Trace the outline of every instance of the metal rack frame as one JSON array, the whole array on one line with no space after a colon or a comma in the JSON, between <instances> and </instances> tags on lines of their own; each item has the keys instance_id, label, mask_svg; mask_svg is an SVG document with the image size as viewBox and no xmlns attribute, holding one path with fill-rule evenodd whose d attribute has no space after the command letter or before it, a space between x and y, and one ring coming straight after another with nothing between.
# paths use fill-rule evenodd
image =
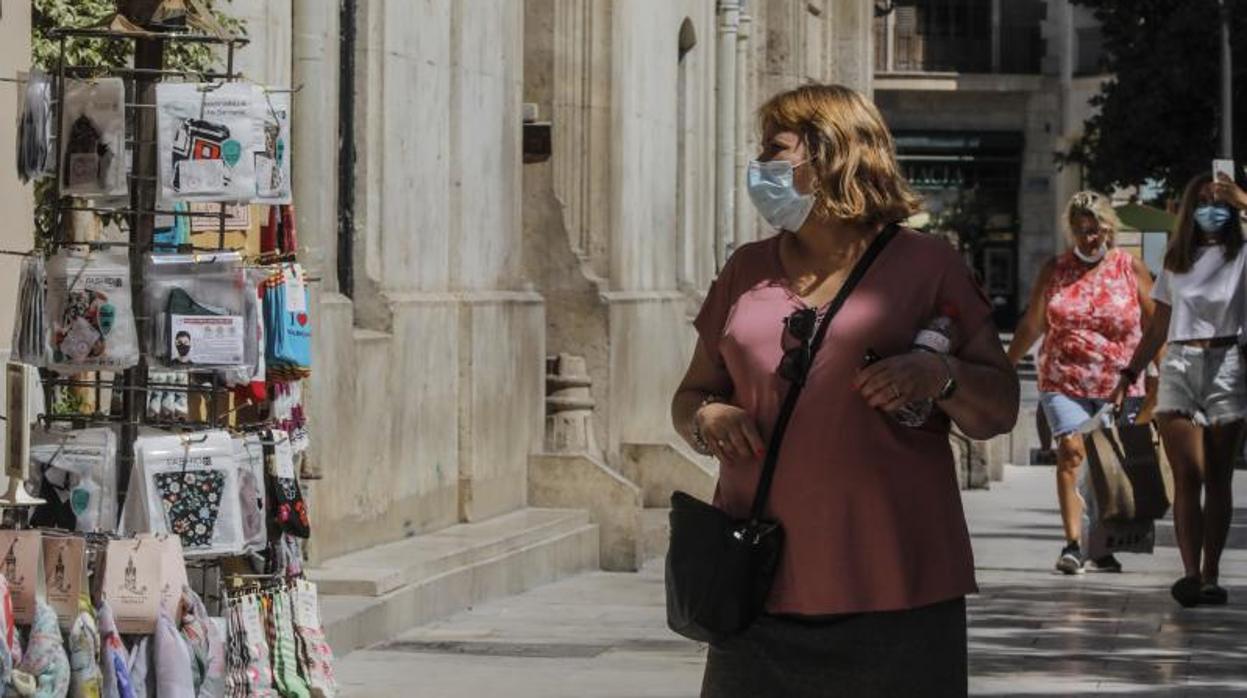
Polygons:
<instances>
[{"instance_id":1,"label":"metal rack frame","mask_svg":"<svg viewBox=\"0 0 1247 698\"><path fill-rule=\"evenodd\" d=\"M179 252L230 251L226 244L226 203L220 203L217 212L161 210L157 205L158 167L156 85L170 77L197 78L206 81L236 82L244 77L235 70L236 49L249 43L244 36L221 37L172 31L135 32L95 28L58 28L49 34L58 41L59 50L55 78L56 191L54 233L48 249L81 246L94 248L125 247L129 250L131 292L137 309L143 302L145 283L145 256L154 249L152 242L156 216L217 219L217 245L209 248L188 246ZM125 116L127 145L132 149L129 173L129 205L116 207L83 205L63 192L62 149L64 134L63 109L67 79L94 76L121 77L126 84ZM98 370L90 380L41 371L48 407L45 422L70 422L76 427L121 424L117 458L118 511L124 504L134 463L134 444L143 425L172 429L220 428L230 412L220 413L217 400L229 393L216 371L210 372L210 385L160 386L161 392L185 392L206 397L209 412L207 421L164 422L146 418L148 362L146 352L141 351L139 364L106 381ZM67 65L66 49L74 40L132 41L133 67L117 68ZM122 219L128 228L129 242L81 242L67 239L66 213L84 211ZM202 73L165 68L165 46L178 42L224 46L227 71ZM93 390L95 412L52 415L52 391L57 387ZM141 349L149 335L150 308L134 314ZM100 404L105 392L121 394L121 414L104 414Z\"/></svg>"}]
</instances>

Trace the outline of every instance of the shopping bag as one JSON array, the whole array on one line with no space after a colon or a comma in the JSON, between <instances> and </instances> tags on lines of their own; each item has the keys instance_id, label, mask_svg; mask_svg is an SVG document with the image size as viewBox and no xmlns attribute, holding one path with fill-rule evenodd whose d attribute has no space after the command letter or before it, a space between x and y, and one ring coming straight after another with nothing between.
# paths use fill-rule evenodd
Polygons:
<instances>
[{"instance_id":1,"label":"shopping bag","mask_svg":"<svg viewBox=\"0 0 1247 698\"><path fill-rule=\"evenodd\" d=\"M1129 523L1134 522L1149 522L1164 517L1173 500L1173 480L1172 471L1162 448L1156 431L1151 424L1120 424L1112 427L1095 430L1085 436L1088 468L1101 522Z\"/></svg>"}]
</instances>

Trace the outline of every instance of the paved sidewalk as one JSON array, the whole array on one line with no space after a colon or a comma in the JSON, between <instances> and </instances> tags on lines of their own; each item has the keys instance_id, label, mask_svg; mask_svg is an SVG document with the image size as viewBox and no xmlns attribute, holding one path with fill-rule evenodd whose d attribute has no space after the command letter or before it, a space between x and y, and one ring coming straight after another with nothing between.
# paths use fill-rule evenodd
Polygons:
<instances>
[{"instance_id":1,"label":"paved sidewalk","mask_svg":"<svg viewBox=\"0 0 1247 698\"><path fill-rule=\"evenodd\" d=\"M1236 520L1223 566L1223 583L1231 590L1231 605L1221 609L1179 609L1166 591L1181 569L1169 524L1161 523L1156 556L1122 555L1126 573L1066 577L1050 571L1063 539L1055 504L1053 468L1008 468L1004 483L994 483L991 491L966 492L964 499L973 535L982 593L970 600L972 694L980 696L1247 696L1247 478L1238 475ZM339 661L338 675L347 697L478 698L694 697L698 691L705 649L669 633L665 628L661 564L650 564L641 574L589 574L476 608L442 622L418 628L388 646L355 653Z\"/></svg>"}]
</instances>

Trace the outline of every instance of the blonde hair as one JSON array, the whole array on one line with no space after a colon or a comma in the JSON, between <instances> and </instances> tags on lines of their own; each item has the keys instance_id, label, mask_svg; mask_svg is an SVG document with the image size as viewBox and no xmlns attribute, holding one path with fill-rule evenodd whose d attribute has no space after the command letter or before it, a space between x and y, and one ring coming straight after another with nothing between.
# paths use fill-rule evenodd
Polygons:
<instances>
[{"instance_id":1,"label":"blonde hair","mask_svg":"<svg viewBox=\"0 0 1247 698\"><path fill-rule=\"evenodd\" d=\"M1072 196L1067 205L1064 217L1064 230L1066 238L1070 245L1077 244L1072 229L1075 216L1088 216L1093 218L1099 227L1108 227L1107 245L1111 247L1115 246L1115 237L1122 224L1108 197L1095 191L1086 190L1078 192Z\"/></svg>"},{"instance_id":2,"label":"blonde hair","mask_svg":"<svg viewBox=\"0 0 1247 698\"><path fill-rule=\"evenodd\" d=\"M919 210L920 200L902 176L896 158L893 138L876 107L858 92L840 85L807 85L772 96L758 111L759 126L764 138L772 134L785 131L798 134L807 149L810 164L816 173L815 208L824 217L856 224L876 224L902 221Z\"/></svg>"}]
</instances>

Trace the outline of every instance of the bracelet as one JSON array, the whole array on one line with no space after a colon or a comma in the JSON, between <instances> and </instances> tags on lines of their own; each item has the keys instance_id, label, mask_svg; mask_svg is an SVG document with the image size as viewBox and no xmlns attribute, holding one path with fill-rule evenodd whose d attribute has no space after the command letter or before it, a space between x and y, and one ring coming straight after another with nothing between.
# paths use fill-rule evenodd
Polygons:
<instances>
[{"instance_id":1,"label":"bracelet","mask_svg":"<svg viewBox=\"0 0 1247 698\"><path fill-rule=\"evenodd\" d=\"M697 419L697 415L701 409L710 404L721 402L720 398L712 394L707 394L703 399L695 411L693 416L691 433L695 450L704 455L711 455L712 452L701 431L700 425Z\"/></svg>"}]
</instances>

